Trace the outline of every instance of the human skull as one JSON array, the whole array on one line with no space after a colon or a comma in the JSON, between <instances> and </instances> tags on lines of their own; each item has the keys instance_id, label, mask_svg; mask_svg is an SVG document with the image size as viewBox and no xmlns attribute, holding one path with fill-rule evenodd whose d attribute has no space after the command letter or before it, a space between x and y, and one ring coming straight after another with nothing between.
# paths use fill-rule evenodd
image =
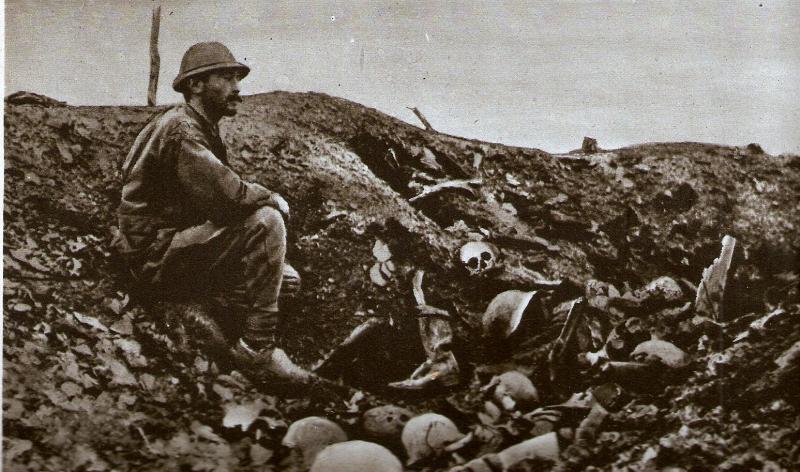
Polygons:
<instances>
[{"instance_id":1,"label":"human skull","mask_svg":"<svg viewBox=\"0 0 800 472\"><path fill-rule=\"evenodd\" d=\"M493 378L489 385L494 387L493 395L495 400L507 410L513 410L518 404L521 406L529 406L538 402L539 398L538 391L528 377L517 371L509 371Z\"/></svg>"},{"instance_id":2,"label":"human skull","mask_svg":"<svg viewBox=\"0 0 800 472\"><path fill-rule=\"evenodd\" d=\"M287 447L302 454L304 464L307 469L314 461L318 453L331 444L347 441L347 436L340 426L333 422L325 418L313 416L304 418L292 423L282 441L282 445Z\"/></svg>"},{"instance_id":3,"label":"human skull","mask_svg":"<svg viewBox=\"0 0 800 472\"><path fill-rule=\"evenodd\" d=\"M363 416L363 427L368 436L377 439L387 439L399 437L400 433L407 422L413 416L412 412L404 408L392 405L383 405L367 410Z\"/></svg>"},{"instance_id":4,"label":"human skull","mask_svg":"<svg viewBox=\"0 0 800 472\"><path fill-rule=\"evenodd\" d=\"M480 241L472 241L466 243L460 248L459 253L460 260L463 266L471 276L476 276L482 274L491 269L498 263L498 248L492 244Z\"/></svg>"},{"instance_id":5,"label":"human skull","mask_svg":"<svg viewBox=\"0 0 800 472\"><path fill-rule=\"evenodd\" d=\"M423 460L443 454L449 446L465 438L465 436L449 418L435 413L428 413L413 418L406 424L402 432L402 442L406 450L408 458L407 464L410 466Z\"/></svg>"},{"instance_id":6,"label":"human skull","mask_svg":"<svg viewBox=\"0 0 800 472\"><path fill-rule=\"evenodd\" d=\"M403 468L401 462L389 450L382 446L374 443L357 440L353 440L332 445L326 448L317 455L310 472L337 472L341 471L358 472L402 472Z\"/></svg>"}]
</instances>

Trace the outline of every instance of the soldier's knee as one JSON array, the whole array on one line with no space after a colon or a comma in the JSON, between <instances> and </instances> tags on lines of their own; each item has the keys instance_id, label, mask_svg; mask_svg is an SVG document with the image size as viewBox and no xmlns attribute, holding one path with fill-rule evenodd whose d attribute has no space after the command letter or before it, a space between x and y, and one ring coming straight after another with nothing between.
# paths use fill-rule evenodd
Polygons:
<instances>
[{"instance_id":1,"label":"soldier's knee","mask_svg":"<svg viewBox=\"0 0 800 472\"><path fill-rule=\"evenodd\" d=\"M263 206L253 212L248 219L248 223L263 226L270 230L285 236L286 231L283 217L279 211L269 206Z\"/></svg>"}]
</instances>

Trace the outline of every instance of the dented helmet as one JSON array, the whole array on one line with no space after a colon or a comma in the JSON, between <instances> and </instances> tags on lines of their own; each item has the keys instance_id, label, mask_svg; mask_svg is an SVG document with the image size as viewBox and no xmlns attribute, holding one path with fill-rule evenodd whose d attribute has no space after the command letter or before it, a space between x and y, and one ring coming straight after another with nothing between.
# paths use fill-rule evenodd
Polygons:
<instances>
[{"instance_id":1,"label":"dented helmet","mask_svg":"<svg viewBox=\"0 0 800 472\"><path fill-rule=\"evenodd\" d=\"M526 292L515 290L509 290L499 294L491 301L482 318L482 326L484 335L494 337L508 338L516 331L522 321L523 315L533 296L537 293L536 291Z\"/></svg>"},{"instance_id":2,"label":"dented helmet","mask_svg":"<svg viewBox=\"0 0 800 472\"><path fill-rule=\"evenodd\" d=\"M451 420L445 416L433 413L428 413L413 418L406 424L402 432L402 441L408 457L407 464L410 466L426 459L442 455L450 445L461 440L465 437Z\"/></svg>"},{"instance_id":3,"label":"dented helmet","mask_svg":"<svg viewBox=\"0 0 800 472\"><path fill-rule=\"evenodd\" d=\"M339 472L343 471L354 472L403 472L402 463L387 449L380 445L365 441L356 440L339 443L329 446L319 453L309 472Z\"/></svg>"},{"instance_id":4,"label":"dented helmet","mask_svg":"<svg viewBox=\"0 0 800 472\"><path fill-rule=\"evenodd\" d=\"M497 247L492 244L480 241L472 241L465 244L459 249L459 257L463 268L472 276L481 275L494 267L497 263L499 253Z\"/></svg>"},{"instance_id":5,"label":"dented helmet","mask_svg":"<svg viewBox=\"0 0 800 472\"><path fill-rule=\"evenodd\" d=\"M282 445L301 453L306 467L313 463L317 454L331 444L347 441L347 436L340 426L333 422L325 418L313 416L304 418L292 423L282 441Z\"/></svg>"}]
</instances>

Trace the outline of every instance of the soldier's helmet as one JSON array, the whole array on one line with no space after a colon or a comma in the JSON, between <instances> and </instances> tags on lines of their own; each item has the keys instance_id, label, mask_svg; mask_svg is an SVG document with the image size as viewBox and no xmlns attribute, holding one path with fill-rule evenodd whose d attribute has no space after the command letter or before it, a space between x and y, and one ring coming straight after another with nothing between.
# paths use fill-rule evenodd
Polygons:
<instances>
[{"instance_id":1,"label":"soldier's helmet","mask_svg":"<svg viewBox=\"0 0 800 472\"><path fill-rule=\"evenodd\" d=\"M226 69L232 69L238 71L240 75L240 79L244 78L251 70L248 66L237 61L229 49L224 45L218 42L201 42L192 46L187 50L182 59L179 72L173 83L173 89L178 92L184 92L183 88L187 79L197 75L212 71Z\"/></svg>"}]
</instances>

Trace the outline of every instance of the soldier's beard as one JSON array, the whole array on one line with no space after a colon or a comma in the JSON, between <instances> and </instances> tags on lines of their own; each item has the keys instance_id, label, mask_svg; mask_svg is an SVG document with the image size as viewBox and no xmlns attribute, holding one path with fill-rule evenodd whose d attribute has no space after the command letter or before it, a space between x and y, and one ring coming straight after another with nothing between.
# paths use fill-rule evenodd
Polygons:
<instances>
[{"instance_id":1,"label":"soldier's beard","mask_svg":"<svg viewBox=\"0 0 800 472\"><path fill-rule=\"evenodd\" d=\"M242 101L241 97L237 94L231 94L227 96L223 96L213 91L207 91L209 92L202 95L203 107L210 116L220 117L225 116L234 116L237 112L237 104Z\"/></svg>"}]
</instances>

